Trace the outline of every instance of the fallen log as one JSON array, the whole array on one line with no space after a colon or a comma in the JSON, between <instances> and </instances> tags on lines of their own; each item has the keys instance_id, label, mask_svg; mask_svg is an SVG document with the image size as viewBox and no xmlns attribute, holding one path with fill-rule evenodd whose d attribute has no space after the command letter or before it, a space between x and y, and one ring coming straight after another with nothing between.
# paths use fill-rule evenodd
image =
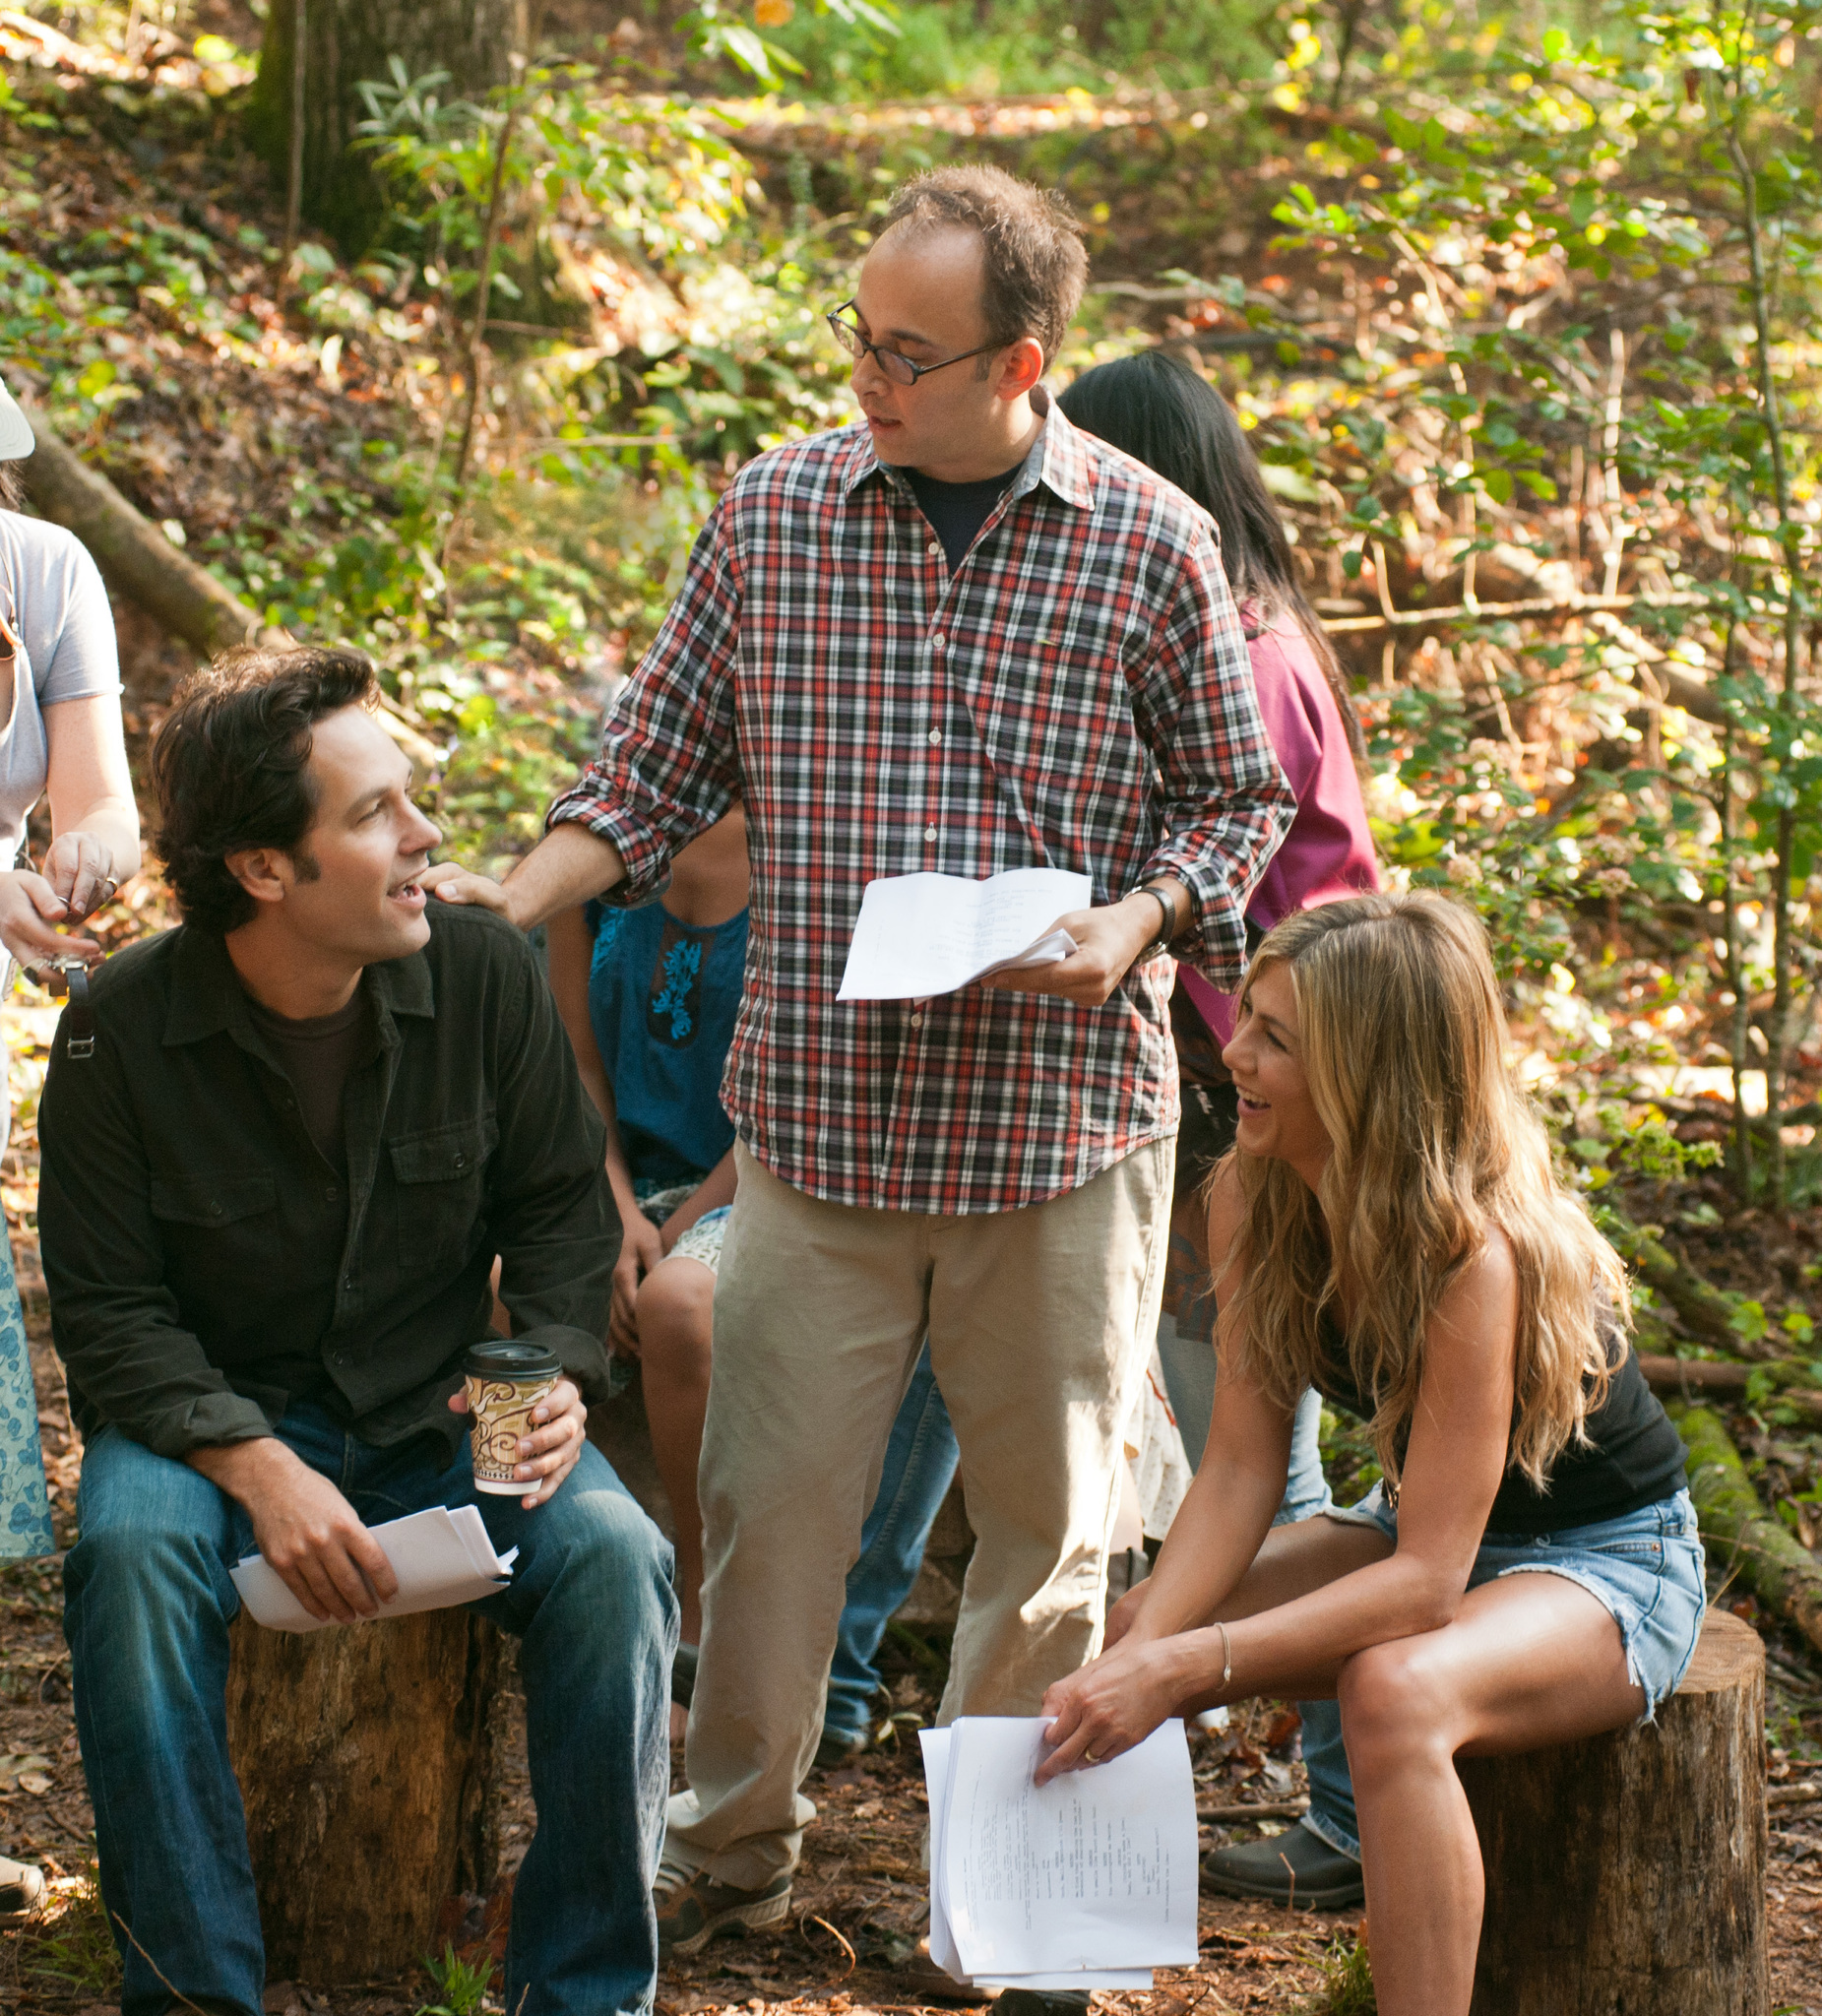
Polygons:
<instances>
[{"instance_id":1,"label":"fallen log","mask_svg":"<svg viewBox=\"0 0 1822 2016\"><path fill-rule=\"evenodd\" d=\"M259 614L185 554L102 473L89 467L60 439L41 413L20 401L34 434L35 452L20 465L31 500L43 517L74 532L115 586L162 626L205 658L249 642L287 644L293 641L285 630L265 625ZM411 761L427 772L440 768L445 753L390 695L381 693L378 720Z\"/></svg>"},{"instance_id":2,"label":"fallen log","mask_svg":"<svg viewBox=\"0 0 1822 2016\"><path fill-rule=\"evenodd\" d=\"M1688 1329L1710 1342L1737 1350L1742 1340L1733 1326L1735 1305L1648 1233L1641 1232L1627 1242L1627 1257L1632 1259L1645 1283L1669 1303Z\"/></svg>"},{"instance_id":3,"label":"fallen log","mask_svg":"<svg viewBox=\"0 0 1822 2016\"><path fill-rule=\"evenodd\" d=\"M1807 1375L1807 1368L1789 1362L1752 1365L1736 1360L1702 1360L1640 1353L1638 1361L1650 1388L1662 1398L1732 1400L1744 1400L1755 1375L1768 1376L1779 1406L1790 1408L1799 1418L1822 1426L1822 1391L1785 1383Z\"/></svg>"},{"instance_id":4,"label":"fallen log","mask_svg":"<svg viewBox=\"0 0 1822 2016\"><path fill-rule=\"evenodd\" d=\"M1814 1647L1822 1651L1822 1562L1765 1510L1722 1419L1710 1408L1671 1401L1665 1409L1678 1427L1688 1455L1689 1486L1712 1567L1725 1576L1734 1573L1763 1603L1792 1623Z\"/></svg>"},{"instance_id":5,"label":"fallen log","mask_svg":"<svg viewBox=\"0 0 1822 2016\"><path fill-rule=\"evenodd\" d=\"M29 494L41 515L74 533L122 591L163 626L205 657L259 638L263 625L258 614L177 547L158 527L136 509L104 474L91 468L57 435L41 413L21 402L33 433L36 451L19 467Z\"/></svg>"}]
</instances>

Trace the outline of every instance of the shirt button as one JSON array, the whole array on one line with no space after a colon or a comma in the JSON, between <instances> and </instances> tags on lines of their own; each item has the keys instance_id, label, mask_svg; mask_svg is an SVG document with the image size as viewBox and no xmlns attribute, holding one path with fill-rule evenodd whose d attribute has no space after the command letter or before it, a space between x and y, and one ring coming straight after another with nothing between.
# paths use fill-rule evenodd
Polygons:
<instances>
[{"instance_id":1,"label":"shirt button","mask_svg":"<svg viewBox=\"0 0 1822 2016\"><path fill-rule=\"evenodd\" d=\"M339 1195L339 1191L336 1185L326 1185L324 1193L326 1201L332 1202L336 1201Z\"/></svg>"},{"instance_id":2,"label":"shirt button","mask_svg":"<svg viewBox=\"0 0 1822 2016\"><path fill-rule=\"evenodd\" d=\"M933 728L929 731L928 738L929 743L934 746L940 744L942 740L942 731L938 728Z\"/></svg>"},{"instance_id":3,"label":"shirt button","mask_svg":"<svg viewBox=\"0 0 1822 2016\"><path fill-rule=\"evenodd\" d=\"M934 653L939 653L945 648L945 639L943 633L936 633L930 640L931 648Z\"/></svg>"},{"instance_id":4,"label":"shirt button","mask_svg":"<svg viewBox=\"0 0 1822 2016\"><path fill-rule=\"evenodd\" d=\"M940 549L939 541L932 540L926 544L926 553L932 556L936 555Z\"/></svg>"},{"instance_id":5,"label":"shirt button","mask_svg":"<svg viewBox=\"0 0 1822 2016\"><path fill-rule=\"evenodd\" d=\"M458 1152L454 1158L454 1166L458 1169L464 1169L468 1164L466 1154Z\"/></svg>"},{"instance_id":6,"label":"shirt button","mask_svg":"<svg viewBox=\"0 0 1822 2016\"><path fill-rule=\"evenodd\" d=\"M911 1019L911 1028L915 1029L921 1029L925 1017L919 1012L913 1014Z\"/></svg>"},{"instance_id":7,"label":"shirt button","mask_svg":"<svg viewBox=\"0 0 1822 2016\"><path fill-rule=\"evenodd\" d=\"M925 843L934 843L938 837L938 828L933 824L926 827L924 835Z\"/></svg>"},{"instance_id":8,"label":"shirt button","mask_svg":"<svg viewBox=\"0 0 1822 2016\"><path fill-rule=\"evenodd\" d=\"M208 1207L211 1217L221 1217L224 1208L218 1202L212 1202Z\"/></svg>"}]
</instances>

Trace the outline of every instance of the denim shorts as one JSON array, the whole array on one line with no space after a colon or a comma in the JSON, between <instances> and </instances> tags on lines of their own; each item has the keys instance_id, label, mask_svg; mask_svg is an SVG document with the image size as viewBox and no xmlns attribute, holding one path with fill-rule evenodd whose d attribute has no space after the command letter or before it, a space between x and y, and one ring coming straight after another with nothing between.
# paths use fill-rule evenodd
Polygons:
<instances>
[{"instance_id":1,"label":"denim shorts","mask_svg":"<svg viewBox=\"0 0 1822 2016\"><path fill-rule=\"evenodd\" d=\"M1695 1511L1686 1488L1615 1519L1535 1536L1488 1532L1483 1537L1468 1579L1469 1590L1516 1573L1550 1573L1574 1582L1599 1600L1619 1626L1630 1678L1645 1691L1646 1707L1641 1723L1653 1722L1658 1705L1675 1691L1693 1657L1706 1609L1705 1564ZM1379 1484L1358 1504L1322 1515L1342 1522L1375 1526L1397 1544L1397 1515Z\"/></svg>"}]
</instances>

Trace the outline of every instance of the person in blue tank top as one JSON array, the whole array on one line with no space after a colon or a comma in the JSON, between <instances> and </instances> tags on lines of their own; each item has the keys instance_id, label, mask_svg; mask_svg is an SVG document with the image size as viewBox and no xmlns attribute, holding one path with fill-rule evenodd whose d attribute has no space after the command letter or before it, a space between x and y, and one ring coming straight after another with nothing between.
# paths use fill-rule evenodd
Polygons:
<instances>
[{"instance_id":1,"label":"person in blue tank top","mask_svg":"<svg viewBox=\"0 0 1822 2016\"><path fill-rule=\"evenodd\" d=\"M1236 1143L1208 1191L1220 1367L1206 1455L1150 1577L1109 1617L1106 1652L1045 1694L1049 1749L1037 1780L1122 1754L1172 1715L1257 1695L1338 1698L1358 1814L1377 2007L1383 2016L1469 2016L1485 1880L1457 1756L1523 1752L1652 1720L1692 1661L1706 1610L1703 1555L1678 1434L1648 1387L1626 1335L1629 1290L1622 1263L1552 1170L1546 1134L1507 1068L1508 1036L1483 924L1460 904L1420 893L1358 897L1295 914L1267 934L1249 966L1233 1037L1222 1052L1240 1095ZM1309 1386L1369 1423L1383 1479L1359 1505L1274 1529L1298 1405Z\"/></svg>"},{"instance_id":2,"label":"person in blue tank top","mask_svg":"<svg viewBox=\"0 0 1822 2016\"><path fill-rule=\"evenodd\" d=\"M659 901L628 911L593 904L557 914L548 925L550 982L588 1090L606 1125L606 1169L624 1227L608 1342L618 1359L638 1361L656 1460L675 1520L681 1640L671 1690L680 1712L688 1710L701 1626L702 1528L697 1480L712 1359L714 1291L734 1188L734 1128L720 1100L721 1081L740 1006L745 969L749 873L743 808L737 803L724 818L677 853L670 886ZM958 1450L925 1347L894 1426L880 1485L847 1588L818 1763L833 1765L866 1746L880 1680L875 1661L889 1616L909 1590L921 1559L922 1540L956 1471Z\"/></svg>"}]
</instances>

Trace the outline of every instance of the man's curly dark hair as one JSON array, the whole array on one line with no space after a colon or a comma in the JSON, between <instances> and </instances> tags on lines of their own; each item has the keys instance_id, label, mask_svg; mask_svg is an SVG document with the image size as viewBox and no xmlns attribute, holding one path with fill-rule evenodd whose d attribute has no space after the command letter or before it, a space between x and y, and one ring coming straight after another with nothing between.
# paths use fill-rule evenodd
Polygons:
<instances>
[{"instance_id":1,"label":"man's curly dark hair","mask_svg":"<svg viewBox=\"0 0 1822 2016\"><path fill-rule=\"evenodd\" d=\"M226 866L227 854L263 846L284 850L308 876L315 868L302 845L317 809L307 771L314 723L348 706L372 706L378 691L372 662L356 650L323 647L249 647L230 651L181 684L153 745L150 769L157 802L156 848L187 923L225 934L252 919L258 905Z\"/></svg>"}]
</instances>

